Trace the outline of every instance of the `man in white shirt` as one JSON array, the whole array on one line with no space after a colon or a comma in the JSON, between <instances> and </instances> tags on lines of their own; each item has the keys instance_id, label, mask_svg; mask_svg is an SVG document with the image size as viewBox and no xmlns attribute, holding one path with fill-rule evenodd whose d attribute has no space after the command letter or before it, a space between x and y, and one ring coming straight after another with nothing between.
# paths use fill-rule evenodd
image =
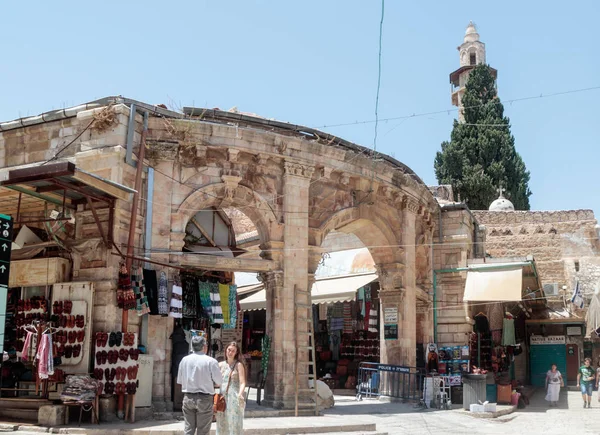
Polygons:
<instances>
[{"instance_id":1,"label":"man in white shirt","mask_svg":"<svg viewBox=\"0 0 600 435\"><path fill-rule=\"evenodd\" d=\"M198 435L208 435L211 427L213 412L213 397L215 393L214 388L220 386L223 380L217 361L206 354L207 348L206 339L201 336L193 336L192 345L193 352L182 359L178 369L177 383L182 385L184 396L182 408L184 416L184 435L196 435L196 429Z\"/></svg>"}]
</instances>

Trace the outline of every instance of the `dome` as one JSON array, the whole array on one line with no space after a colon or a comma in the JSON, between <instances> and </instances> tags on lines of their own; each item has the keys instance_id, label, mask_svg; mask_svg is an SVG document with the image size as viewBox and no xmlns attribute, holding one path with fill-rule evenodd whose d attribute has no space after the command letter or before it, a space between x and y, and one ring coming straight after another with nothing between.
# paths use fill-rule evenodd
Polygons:
<instances>
[{"instance_id":1,"label":"dome","mask_svg":"<svg viewBox=\"0 0 600 435\"><path fill-rule=\"evenodd\" d=\"M479 35L477 32L475 24L471 21L467 27L465 34L464 40L465 44L467 42L472 42L479 41Z\"/></svg>"},{"instance_id":2,"label":"dome","mask_svg":"<svg viewBox=\"0 0 600 435\"><path fill-rule=\"evenodd\" d=\"M493 201L489 207L489 211L506 212L515 211L514 206L511 201L504 197L502 193L503 189L500 189L500 193L499 198Z\"/></svg>"}]
</instances>

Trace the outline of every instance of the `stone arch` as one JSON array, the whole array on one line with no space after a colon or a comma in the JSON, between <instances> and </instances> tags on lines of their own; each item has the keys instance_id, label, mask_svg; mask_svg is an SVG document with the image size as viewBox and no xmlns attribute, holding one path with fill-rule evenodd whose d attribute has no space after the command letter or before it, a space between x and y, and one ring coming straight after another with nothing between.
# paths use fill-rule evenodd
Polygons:
<instances>
[{"instance_id":1,"label":"stone arch","mask_svg":"<svg viewBox=\"0 0 600 435\"><path fill-rule=\"evenodd\" d=\"M214 183L200 188L190 193L178 207L171 232L179 233L185 231L185 226L197 211L212 207L224 208L229 207L240 209L253 222L256 227L261 244L268 243L273 239L272 226L278 222L276 215L269 204L258 194L244 185L232 185L224 183Z\"/></svg>"},{"instance_id":2,"label":"stone arch","mask_svg":"<svg viewBox=\"0 0 600 435\"><path fill-rule=\"evenodd\" d=\"M390 224L382 217L369 207L352 207L338 211L323 222L319 228L318 232L319 236L314 242L317 246L321 246L327 235L334 230L338 230L347 233L351 233L358 237L369 250L376 264L384 264L402 261L398 254L403 250L399 248L400 240L394 233Z\"/></svg>"}]
</instances>

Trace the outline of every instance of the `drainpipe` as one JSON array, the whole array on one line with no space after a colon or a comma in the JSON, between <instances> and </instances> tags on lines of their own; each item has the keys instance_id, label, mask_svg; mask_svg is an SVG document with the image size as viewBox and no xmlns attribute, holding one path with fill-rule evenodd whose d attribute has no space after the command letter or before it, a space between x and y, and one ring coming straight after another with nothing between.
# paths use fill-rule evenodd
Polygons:
<instances>
[{"instance_id":1,"label":"drainpipe","mask_svg":"<svg viewBox=\"0 0 600 435\"><path fill-rule=\"evenodd\" d=\"M131 273L131 269L133 261L135 233L137 222L137 217L138 205L140 197L142 178L143 164L145 153L145 141L148 128L148 112L144 113L143 129L141 137L136 171L135 186L135 190L132 204L126 258L126 266L128 273ZM124 395L118 395L118 418L124 418L124 403L125 399ZM122 309L122 320L121 329L124 333L128 331L128 310ZM132 108L133 115L135 120L135 115L134 108Z\"/></svg>"}]
</instances>

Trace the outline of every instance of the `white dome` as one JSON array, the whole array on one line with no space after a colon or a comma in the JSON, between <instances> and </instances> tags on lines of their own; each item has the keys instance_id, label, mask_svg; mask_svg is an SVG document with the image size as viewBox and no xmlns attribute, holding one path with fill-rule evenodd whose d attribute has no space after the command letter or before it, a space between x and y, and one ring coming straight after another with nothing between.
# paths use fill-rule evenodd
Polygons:
<instances>
[{"instance_id":1,"label":"white dome","mask_svg":"<svg viewBox=\"0 0 600 435\"><path fill-rule=\"evenodd\" d=\"M514 206L511 201L507 199L502 195L497 199L496 200L495 199L489 207L489 211L493 211L506 212L513 211L515 210Z\"/></svg>"},{"instance_id":2,"label":"white dome","mask_svg":"<svg viewBox=\"0 0 600 435\"><path fill-rule=\"evenodd\" d=\"M473 22L470 22L467 28L465 33L464 42L472 42L479 41L479 35Z\"/></svg>"}]
</instances>

